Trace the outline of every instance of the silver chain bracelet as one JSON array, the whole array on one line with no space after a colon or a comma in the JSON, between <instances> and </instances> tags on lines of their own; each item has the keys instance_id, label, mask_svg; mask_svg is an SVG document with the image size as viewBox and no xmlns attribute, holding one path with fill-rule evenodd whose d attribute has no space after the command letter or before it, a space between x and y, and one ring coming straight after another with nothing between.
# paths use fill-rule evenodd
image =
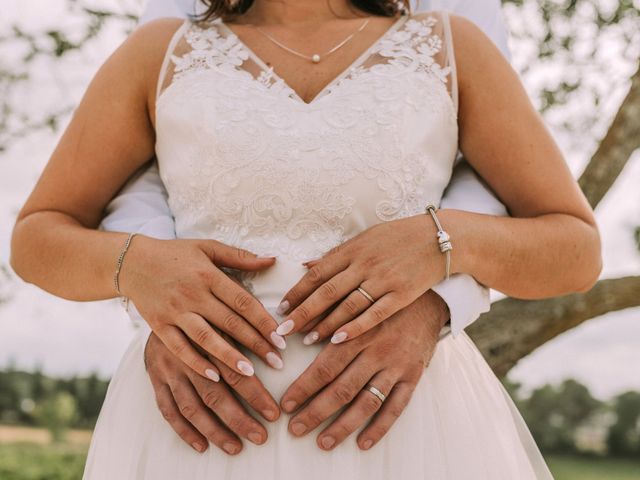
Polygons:
<instances>
[{"instance_id":1,"label":"silver chain bracelet","mask_svg":"<svg viewBox=\"0 0 640 480\"><path fill-rule=\"evenodd\" d=\"M115 289L117 293L122 299L123 303L125 304L125 308L128 307L128 298L123 296L120 290L119 280L119 276L123 263L126 254L133 238L138 233L130 233L121 251L117 261L115 274L114 275L114 283Z\"/></svg>"},{"instance_id":2,"label":"silver chain bracelet","mask_svg":"<svg viewBox=\"0 0 640 480\"><path fill-rule=\"evenodd\" d=\"M453 249L449 234L444 230L436 215L437 207L432 203L428 203L425 209L425 213L430 214L437 227L437 237L440 250L446 256L445 265L445 279L448 280L450 276L451 252Z\"/></svg>"}]
</instances>

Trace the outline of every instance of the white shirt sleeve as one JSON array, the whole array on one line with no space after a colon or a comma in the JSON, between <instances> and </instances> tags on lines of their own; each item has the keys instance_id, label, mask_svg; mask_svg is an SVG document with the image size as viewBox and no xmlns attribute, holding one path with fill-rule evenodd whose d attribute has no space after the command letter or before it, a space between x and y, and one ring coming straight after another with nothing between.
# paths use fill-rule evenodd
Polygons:
<instances>
[{"instance_id":1,"label":"white shirt sleeve","mask_svg":"<svg viewBox=\"0 0 640 480\"><path fill-rule=\"evenodd\" d=\"M456 274L432 288L447 303L450 313L451 332L454 337L472 323L483 313L490 309L490 300L489 289L480 284L468 274ZM441 202L441 207L495 215L509 215L504 206L464 159L459 158L450 183L445 192ZM418 0L414 5L415 11L444 10L468 18L481 28L487 34L506 57L510 59L507 37L507 31L499 0ZM455 239L452 239L454 246L453 256L455 253Z\"/></svg>"}]
</instances>

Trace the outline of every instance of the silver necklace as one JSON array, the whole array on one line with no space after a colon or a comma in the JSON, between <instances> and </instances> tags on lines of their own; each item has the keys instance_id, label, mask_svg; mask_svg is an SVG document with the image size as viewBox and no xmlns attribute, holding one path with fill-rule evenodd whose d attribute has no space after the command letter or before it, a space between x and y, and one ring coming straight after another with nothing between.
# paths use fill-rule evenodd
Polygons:
<instances>
[{"instance_id":1,"label":"silver necklace","mask_svg":"<svg viewBox=\"0 0 640 480\"><path fill-rule=\"evenodd\" d=\"M334 47L321 55L316 53L310 56L301 53L286 46L258 27L254 25L251 25L257 30L278 46L291 53L302 58L309 60L316 64L320 62L322 58L334 52L351 40L356 34L363 30L370 21L371 17L368 17L358 29L347 37Z\"/></svg>"}]
</instances>

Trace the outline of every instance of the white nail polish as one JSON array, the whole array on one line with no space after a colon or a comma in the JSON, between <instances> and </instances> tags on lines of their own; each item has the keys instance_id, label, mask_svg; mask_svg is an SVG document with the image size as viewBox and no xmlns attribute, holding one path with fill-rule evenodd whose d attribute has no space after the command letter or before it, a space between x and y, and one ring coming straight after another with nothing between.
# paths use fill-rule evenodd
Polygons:
<instances>
[{"instance_id":1,"label":"white nail polish","mask_svg":"<svg viewBox=\"0 0 640 480\"><path fill-rule=\"evenodd\" d=\"M313 331L309 333L304 337L303 342L306 345L310 345L314 343L318 340L319 336L319 332Z\"/></svg>"},{"instance_id":2,"label":"white nail polish","mask_svg":"<svg viewBox=\"0 0 640 480\"><path fill-rule=\"evenodd\" d=\"M289 309L290 305L289 301L285 300L278 305L276 312L279 315L283 315Z\"/></svg>"},{"instance_id":3,"label":"white nail polish","mask_svg":"<svg viewBox=\"0 0 640 480\"><path fill-rule=\"evenodd\" d=\"M216 382L218 382L220 378L218 373L215 371L211 369L204 370L207 377Z\"/></svg>"},{"instance_id":4,"label":"white nail polish","mask_svg":"<svg viewBox=\"0 0 640 480\"><path fill-rule=\"evenodd\" d=\"M254 370L251 364L243 360L242 360L237 363L238 370L239 369L244 375L248 376L252 376L254 374Z\"/></svg>"},{"instance_id":5,"label":"white nail polish","mask_svg":"<svg viewBox=\"0 0 640 480\"><path fill-rule=\"evenodd\" d=\"M276 333L280 335L285 335L292 331L295 325L293 321L294 320L289 319L284 322L278 326L277 330L276 328Z\"/></svg>"},{"instance_id":6,"label":"white nail polish","mask_svg":"<svg viewBox=\"0 0 640 480\"><path fill-rule=\"evenodd\" d=\"M276 333L276 331L272 331L270 335L273 344L277 346L278 348L282 350L286 348L286 342L284 338Z\"/></svg>"},{"instance_id":7,"label":"white nail polish","mask_svg":"<svg viewBox=\"0 0 640 480\"><path fill-rule=\"evenodd\" d=\"M276 354L272 352L268 352L266 355L266 358L269 364L273 367L279 370L283 368L283 362Z\"/></svg>"},{"instance_id":8,"label":"white nail polish","mask_svg":"<svg viewBox=\"0 0 640 480\"><path fill-rule=\"evenodd\" d=\"M344 341L347 337L347 333L345 332L340 332L335 334L334 334L332 338L331 339L331 343L336 344L338 344Z\"/></svg>"},{"instance_id":9,"label":"white nail polish","mask_svg":"<svg viewBox=\"0 0 640 480\"><path fill-rule=\"evenodd\" d=\"M261 259L266 259L277 258L276 256L270 255L264 255L260 254L262 255L257 255L256 258Z\"/></svg>"}]
</instances>

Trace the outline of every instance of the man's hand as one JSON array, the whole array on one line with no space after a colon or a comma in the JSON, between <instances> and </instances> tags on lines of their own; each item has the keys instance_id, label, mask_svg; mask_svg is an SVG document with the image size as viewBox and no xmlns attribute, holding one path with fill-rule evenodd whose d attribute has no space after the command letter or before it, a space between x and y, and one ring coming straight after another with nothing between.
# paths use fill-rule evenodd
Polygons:
<instances>
[{"instance_id":1,"label":"man's hand","mask_svg":"<svg viewBox=\"0 0 640 480\"><path fill-rule=\"evenodd\" d=\"M231 391L232 389L267 420L272 421L277 420L281 412L276 402L256 376L247 376L239 374L215 358L208 357L220 369L221 377L220 382L214 382L200 376L173 354L153 332L149 338L144 352L145 362L155 393L158 406L162 414L179 436L198 452L204 452L208 447L209 441L231 455L239 453L243 447L239 437L243 437L256 444L263 444L267 439L267 432L263 425L250 415ZM227 341L232 342L231 338L227 337Z\"/></svg>"},{"instance_id":2,"label":"man's hand","mask_svg":"<svg viewBox=\"0 0 640 480\"><path fill-rule=\"evenodd\" d=\"M446 303L436 294L430 290L415 301L366 333L350 342L339 344L328 343L311 365L288 387L280 402L284 412L292 412L307 402L289 421L289 431L296 436L301 436L311 431L345 405L349 404L336 420L318 435L317 442L320 449L331 450L375 414L373 420L358 436L357 442L361 449L367 450L383 437L403 411L435 350L441 329L448 319ZM383 405L376 395L362 388L369 382L387 397Z\"/></svg>"}]
</instances>

